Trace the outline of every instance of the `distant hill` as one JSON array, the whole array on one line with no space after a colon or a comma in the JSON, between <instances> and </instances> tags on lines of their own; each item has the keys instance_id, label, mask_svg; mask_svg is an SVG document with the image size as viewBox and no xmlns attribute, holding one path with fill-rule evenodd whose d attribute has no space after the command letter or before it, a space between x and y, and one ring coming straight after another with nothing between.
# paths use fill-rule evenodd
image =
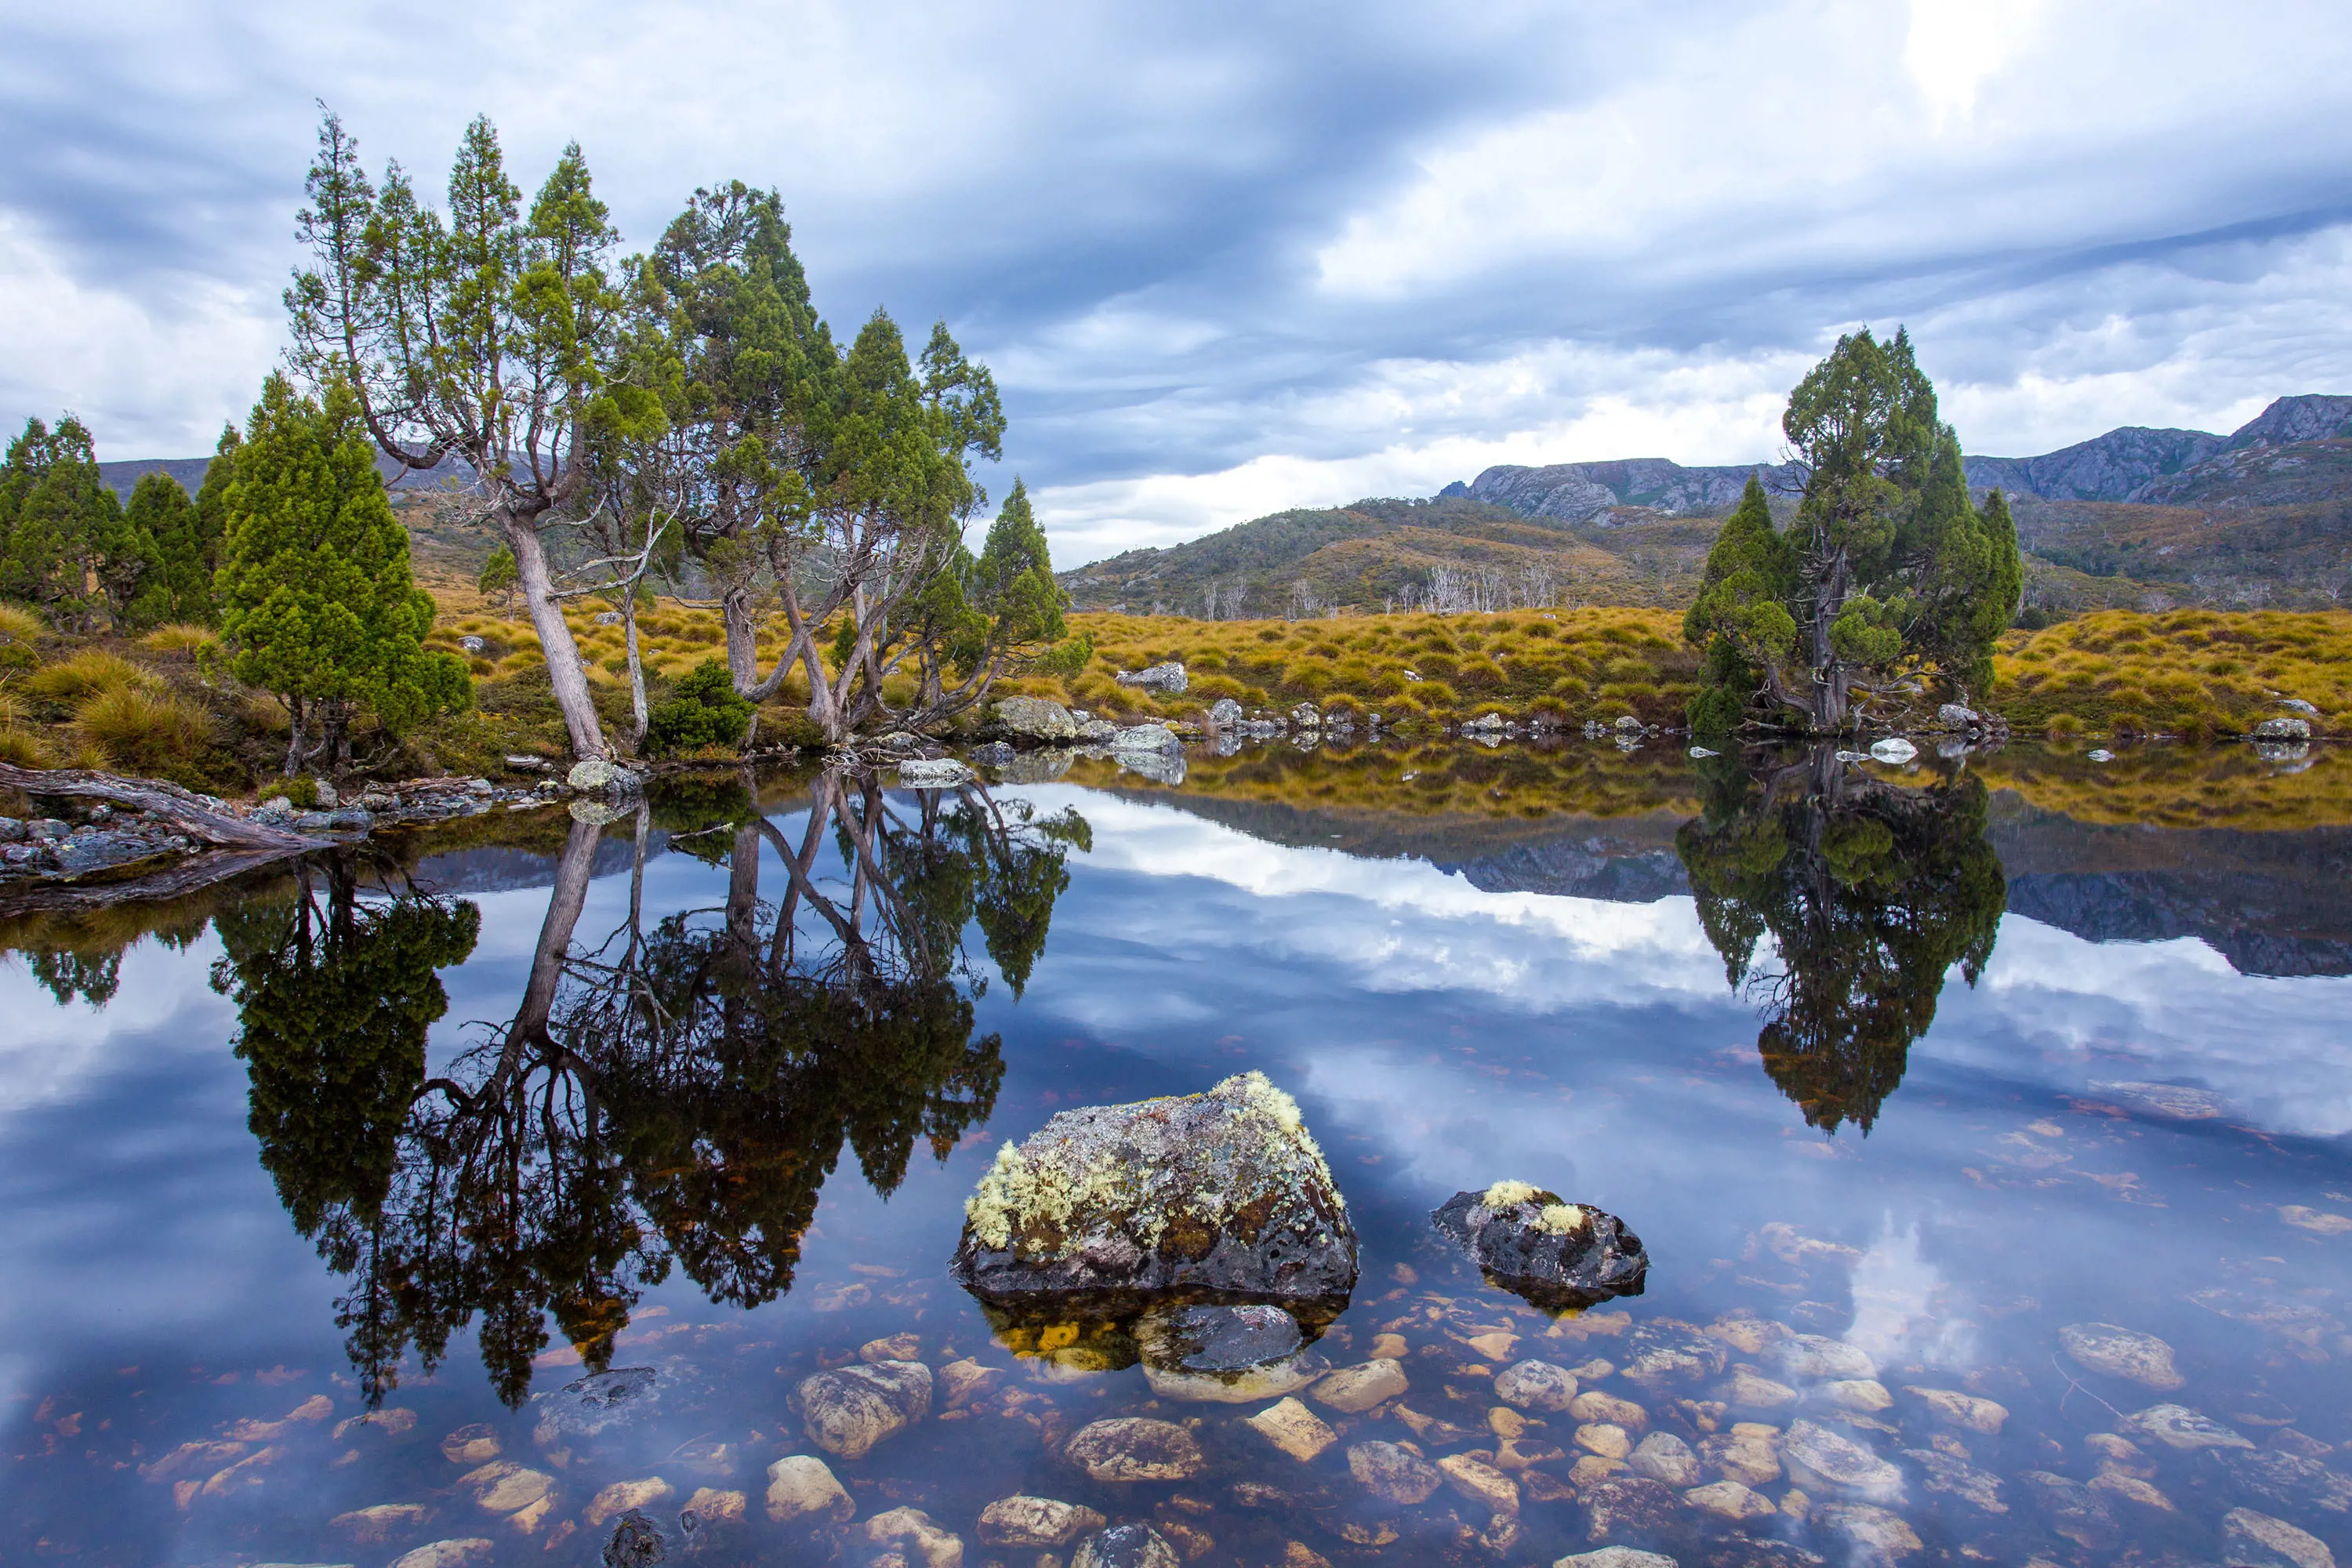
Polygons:
<instances>
[{"instance_id":1,"label":"distant hill","mask_svg":"<svg viewBox=\"0 0 2352 1568\"><path fill-rule=\"evenodd\" d=\"M192 496L200 489L212 459L209 456L196 458L127 459L100 463L100 481L115 491L119 499L127 501L139 479L151 472L164 472L180 483ZM421 472L398 467L388 458L379 455L375 463L387 486L394 489L420 489L435 488L446 479L462 482L470 477L472 470L454 458L446 458L435 469Z\"/></svg>"},{"instance_id":2,"label":"distant hill","mask_svg":"<svg viewBox=\"0 0 2352 1568\"><path fill-rule=\"evenodd\" d=\"M1801 482L1792 463L1685 467L1662 458L1537 466L1496 465L1427 500L1380 500L1278 513L1173 547L1133 551L1060 574L1081 608L1169 611L1223 618L1399 605L1444 591L1470 605L1549 602L1678 607L1693 595L1715 531L1752 474L1761 477L1784 518ZM1966 457L1971 488L2010 495L2026 556L2028 619L2043 620L2098 608L2177 605L2321 607L2352 600L2352 396L2282 397L2232 434L2128 426L2038 458Z\"/></svg>"}]
</instances>

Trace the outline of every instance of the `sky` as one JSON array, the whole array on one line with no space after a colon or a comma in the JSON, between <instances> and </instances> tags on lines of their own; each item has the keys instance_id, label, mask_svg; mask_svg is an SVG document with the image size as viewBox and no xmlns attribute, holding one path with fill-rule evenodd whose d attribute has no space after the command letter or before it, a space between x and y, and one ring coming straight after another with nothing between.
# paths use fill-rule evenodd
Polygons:
<instances>
[{"instance_id":1,"label":"sky","mask_svg":"<svg viewBox=\"0 0 2352 1568\"><path fill-rule=\"evenodd\" d=\"M1181 540L1282 508L1429 492L1491 465L1651 456L1709 464L1775 458L1786 391L1844 330L1907 324L1968 451L2029 456L2128 424L2229 430L2282 394L2352 391L2352 16L2329 0L1907 0L1272 5L711 3L214 5L98 3L11 10L0 40L0 423L78 413L110 458L200 455L249 404L285 342L280 301L320 100L341 113L372 167L394 157L435 189L467 119L490 115L526 187L576 138L628 243L647 245L696 186L737 178L781 191L822 311L849 331L879 306L918 331L940 318L1000 379L1012 423L995 489L1026 479L1062 565Z\"/></svg>"}]
</instances>

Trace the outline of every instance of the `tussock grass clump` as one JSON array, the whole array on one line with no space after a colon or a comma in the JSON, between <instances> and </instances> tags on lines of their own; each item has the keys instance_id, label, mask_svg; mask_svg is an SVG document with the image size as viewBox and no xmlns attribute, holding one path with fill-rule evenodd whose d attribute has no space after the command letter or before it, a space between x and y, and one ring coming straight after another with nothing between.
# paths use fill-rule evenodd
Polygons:
<instances>
[{"instance_id":1,"label":"tussock grass clump","mask_svg":"<svg viewBox=\"0 0 2352 1568\"><path fill-rule=\"evenodd\" d=\"M104 766L115 772L171 779L184 784L207 782L217 757L207 715L176 696L131 685L100 691L81 705L72 725L79 740L104 758Z\"/></svg>"},{"instance_id":2,"label":"tussock grass clump","mask_svg":"<svg viewBox=\"0 0 2352 1568\"><path fill-rule=\"evenodd\" d=\"M62 717L98 695L149 685L153 679L137 665L114 653L94 648L85 649L62 661L42 667L24 676L17 684L22 693L50 710L53 717Z\"/></svg>"},{"instance_id":3,"label":"tussock grass clump","mask_svg":"<svg viewBox=\"0 0 2352 1568\"><path fill-rule=\"evenodd\" d=\"M156 627L141 639L141 646L152 654L196 660L218 652L222 646L218 637L211 628L189 624L168 624Z\"/></svg>"},{"instance_id":4,"label":"tussock grass clump","mask_svg":"<svg viewBox=\"0 0 2352 1568\"><path fill-rule=\"evenodd\" d=\"M1996 654L1996 683L1989 700L2019 731L2064 739L2085 734L2126 737L2136 735L2229 736L2251 732L2263 720L2290 715L2285 700L2297 699L2319 710L2304 717L2316 733L2352 733L2352 612L2176 612L2156 615L2114 609L2005 637Z\"/></svg>"}]
</instances>

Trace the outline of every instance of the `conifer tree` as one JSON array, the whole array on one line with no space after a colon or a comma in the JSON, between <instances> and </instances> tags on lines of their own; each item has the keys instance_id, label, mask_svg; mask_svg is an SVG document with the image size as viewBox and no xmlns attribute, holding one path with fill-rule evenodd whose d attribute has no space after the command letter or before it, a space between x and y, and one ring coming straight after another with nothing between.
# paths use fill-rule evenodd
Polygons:
<instances>
[{"instance_id":1,"label":"conifer tree","mask_svg":"<svg viewBox=\"0 0 2352 1568\"><path fill-rule=\"evenodd\" d=\"M478 590L484 597L499 596L502 601L502 614L511 615L514 594L520 581L516 559L510 547L501 544L488 558L478 578Z\"/></svg>"},{"instance_id":2,"label":"conifer tree","mask_svg":"<svg viewBox=\"0 0 2352 1568\"><path fill-rule=\"evenodd\" d=\"M99 611L107 602L106 582L95 568L121 549L121 509L112 491L101 482L89 430L68 414L52 429L38 418L29 419L0 464L0 596L39 605L50 624L63 631L95 631Z\"/></svg>"},{"instance_id":3,"label":"conifer tree","mask_svg":"<svg viewBox=\"0 0 2352 1568\"><path fill-rule=\"evenodd\" d=\"M324 405L299 395L282 375L272 375L252 414L226 494L226 536L218 584L222 629L233 649L232 674L278 697L292 721L286 774L323 750L340 773L351 767L351 720L365 709L394 734L434 711L461 707L470 700L470 679L457 655L423 648L436 610L411 578L406 534L391 509L355 398L339 384L330 384Z\"/></svg>"},{"instance_id":4,"label":"conifer tree","mask_svg":"<svg viewBox=\"0 0 2352 1568\"><path fill-rule=\"evenodd\" d=\"M131 621L149 626L165 620L205 624L213 618L211 585L218 563L218 536L205 534L204 515L177 479L157 470L140 477L125 510L125 521L153 546L155 567L142 584L131 607Z\"/></svg>"},{"instance_id":5,"label":"conifer tree","mask_svg":"<svg viewBox=\"0 0 2352 1568\"><path fill-rule=\"evenodd\" d=\"M1755 707L1774 725L1818 733L1842 733L1854 725L1853 693L1884 690L1908 675L1924 675L1962 696L1989 684L1992 642L2015 614L2022 575L2013 521L1998 490L1981 511L1970 500L1956 435L1938 419L1934 387L1917 366L1906 332L1882 345L1866 329L1848 336L1792 391L1782 426L1809 475L1795 517L1785 532L1772 524L1760 485L1754 480L1711 551L1700 593L1685 619L1685 637L1707 649L1706 685L1689 709L1695 727L1722 728Z\"/></svg>"}]
</instances>

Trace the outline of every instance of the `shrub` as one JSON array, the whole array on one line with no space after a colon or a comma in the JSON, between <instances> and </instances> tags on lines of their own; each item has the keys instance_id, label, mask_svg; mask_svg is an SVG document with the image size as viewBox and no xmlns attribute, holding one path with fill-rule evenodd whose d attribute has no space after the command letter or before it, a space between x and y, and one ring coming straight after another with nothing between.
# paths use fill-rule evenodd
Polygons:
<instances>
[{"instance_id":1,"label":"shrub","mask_svg":"<svg viewBox=\"0 0 2352 1568\"><path fill-rule=\"evenodd\" d=\"M648 743L656 755L740 744L750 724L752 705L735 691L727 668L716 658L707 658L677 679L675 696L653 708L649 715Z\"/></svg>"},{"instance_id":2,"label":"shrub","mask_svg":"<svg viewBox=\"0 0 2352 1568\"><path fill-rule=\"evenodd\" d=\"M762 735L786 745L805 751L824 751L828 743L824 730L803 710L777 716L762 714Z\"/></svg>"}]
</instances>

